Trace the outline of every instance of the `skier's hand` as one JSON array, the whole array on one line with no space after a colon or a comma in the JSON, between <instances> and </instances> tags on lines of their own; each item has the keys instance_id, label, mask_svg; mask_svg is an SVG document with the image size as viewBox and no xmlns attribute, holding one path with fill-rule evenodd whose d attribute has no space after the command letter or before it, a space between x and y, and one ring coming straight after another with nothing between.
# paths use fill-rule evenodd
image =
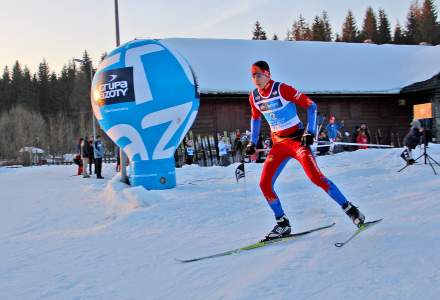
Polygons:
<instances>
[{"instance_id":1,"label":"skier's hand","mask_svg":"<svg viewBox=\"0 0 440 300\"><path fill-rule=\"evenodd\" d=\"M313 144L314 140L314 135L308 132L305 132L302 137L301 140L301 145L304 146L309 146Z\"/></svg>"},{"instance_id":2,"label":"skier's hand","mask_svg":"<svg viewBox=\"0 0 440 300\"><path fill-rule=\"evenodd\" d=\"M256 151L255 144L251 143L249 143L246 148L246 152L245 150L246 155L254 155L252 154L256 153Z\"/></svg>"}]
</instances>

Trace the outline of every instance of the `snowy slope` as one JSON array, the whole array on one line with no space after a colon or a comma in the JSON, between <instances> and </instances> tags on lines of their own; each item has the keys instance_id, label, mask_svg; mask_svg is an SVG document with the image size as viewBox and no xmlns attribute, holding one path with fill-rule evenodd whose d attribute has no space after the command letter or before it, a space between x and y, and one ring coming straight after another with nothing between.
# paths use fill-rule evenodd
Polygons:
<instances>
[{"instance_id":1,"label":"snowy slope","mask_svg":"<svg viewBox=\"0 0 440 300\"><path fill-rule=\"evenodd\" d=\"M226 39L195 39L174 38L161 40L161 42L180 53L188 60L197 75L202 93L222 93L227 92L246 93L253 88L249 72L251 64L258 60L266 60L271 66L272 76L275 80L290 83L305 93L398 93L403 88L414 83L427 80L440 73L440 46L377 45L371 44L320 42L300 41L302 42L240 40Z\"/></svg>"},{"instance_id":2,"label":"snowy slope","mask_svg":"<svg viewBox=\"0 0 440 300\"><path fill-rule=\"evenodd\" d=\"M282 245L276 245L237 255L187 264L178 263L173 259L206 255L242 246L260 239L273 225L273 217L258 188L261 164L247 165L246 198L244 180L237 184L234 177L234 166L205 168L192 166L177 170L178 184L176 189L164 191L146 191L141 188L126 188L115 177L101 181L74 176L75 166L59 166L13 169L0 168L0 299L386 299L437 299L440 292L440 210L439 206L440 176L435 176L429 166L415 165L401 173L395 171L401 166L400 149L385 150L365 150L317 158L320 167L370 219L385 217L384 221L343 248L336 248L332 244L345 239L355 228L333 201L308 181L297 163L291 160L280 177L276 187L296 231L336 221L337 225L329 230L312 234ZM113 166L106 165L103 172L106 179L114 176ZM434 158L440 161L440 146L430 149Z\"/></svg>"}]
</instances>

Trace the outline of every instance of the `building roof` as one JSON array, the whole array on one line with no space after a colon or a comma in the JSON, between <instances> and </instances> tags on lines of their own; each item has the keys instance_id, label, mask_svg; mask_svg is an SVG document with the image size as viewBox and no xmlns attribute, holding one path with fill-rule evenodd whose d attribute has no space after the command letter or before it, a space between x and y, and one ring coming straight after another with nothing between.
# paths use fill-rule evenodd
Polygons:
<instances>
[{"instance_id":1,"label":"building roof","mask_svg":"<svg viewBox=\"0 0 440 300\"><path fill-rule=\"evenodd\" d=\"M398 45L381 45L352 43L318 42L305 41L301 42L292 41L213 39L172 38L160 40L163 44L183 55L189 62L193 68L199 81L201 93L209 94L218 93L248 93L253 87L250 76L250 65L257 60L266 60L270 65L273 80L285 82L306 93L327 94L339 93L346 94L369 94L373 93L388 94L398 93L405 87L418 82L428 80L440 73L440 46Z\"/></svg>"}]
</instances>

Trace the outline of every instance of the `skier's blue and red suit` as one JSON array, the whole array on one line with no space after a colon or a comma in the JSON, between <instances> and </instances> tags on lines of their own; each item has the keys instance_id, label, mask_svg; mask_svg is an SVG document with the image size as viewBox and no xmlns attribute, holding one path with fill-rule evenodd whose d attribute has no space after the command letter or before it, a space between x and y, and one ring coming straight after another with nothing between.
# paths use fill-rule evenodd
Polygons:
<instances>
[{"instance_id":1,"label":"skier's blue and red suit","mask_svg":"<svg viewBox=\"0 0 440 300\"><path fill-rule=\"evenodd\" d=\"M274 190L274 185L277 178L290 158L295 158L302 166L309 179L315 184L320 187L341 206L347 203L347 200L334 183L329 180L322 174L317 165L314 157L309 148L301 145L301 137L304 127L297 114L296 108L296 104L303 108L307 109L307 115L308 119L306 130L310 133L316 135L316 117L317 106L310 98L288 85L270 80L264 89L256 89L250 94L249 99L252 113L251 124L251 142L257 145L261 124L261 114L265 117L272 131L272 136L273 146L268 155L264 164L260 182L260 187L263 193L274 213L276 218L283 216L284 214L280 201Z\"/></svg>"}]
</instances>

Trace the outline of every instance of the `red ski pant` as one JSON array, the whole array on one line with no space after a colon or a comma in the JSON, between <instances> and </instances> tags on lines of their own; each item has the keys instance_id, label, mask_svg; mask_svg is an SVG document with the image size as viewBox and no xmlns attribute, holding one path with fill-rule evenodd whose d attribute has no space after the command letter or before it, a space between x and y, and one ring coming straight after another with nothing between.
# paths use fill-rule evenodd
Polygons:
<instances>
[{"instance_id":1,"label":"red ski pant","mask_svg":"<svg viewBox=\"0 0 440 300\"><path fill-rule=\"evenodd\" d=\"M264 164L262 174L260 181L260 187L266 199L270 203L278 198L273 188L275 181L289 159L292 158L296 159L302 166L306 174L313 183L322 188L325 192L329 193L330 186L329 182L319 169L317 165L314 157L309 148L301 145L300 141L289 139L283 139L282 141L274 143L272 148L269 153Z\"/></svg>"}]
</instances>

